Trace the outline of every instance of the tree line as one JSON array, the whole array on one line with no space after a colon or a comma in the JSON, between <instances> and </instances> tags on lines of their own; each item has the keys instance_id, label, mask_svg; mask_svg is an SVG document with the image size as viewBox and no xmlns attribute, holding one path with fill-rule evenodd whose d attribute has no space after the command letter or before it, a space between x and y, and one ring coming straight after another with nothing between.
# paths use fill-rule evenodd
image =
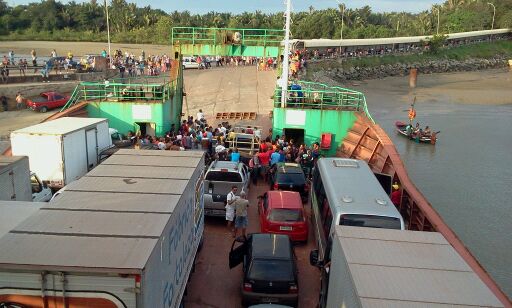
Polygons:
<instances>
[{"instance_id":1,"label":"tree line","mask_svg":"<svg viewBox=\"0 0 512 308\"><path fill-rule=\"evenodd\" d=\"M435 5L429 10L418 13L394 12L376 13L369 6L353 9L341 4L336 8L318 10L311 6L306 12L296 12L292 14L292 37L305 39L322 38L340 38L342 33L344 39L355 38L372 38L402 36L427 35L437 33L439 11L439 33L448 33L501 28L512 28L512 0L490 0L496 9L493 25L493 9L488 0L449 0L440 5ZM89 2L77 3L73 1L65 4L54 0L44 0L40 2L23 5L9 6L5 0L0 0L0 37L5 40L57 40L80 41L105 41L107 37L106 11L103 1L92 0ZM283 29L283 12L265 13L259 11L236 14L228 13L211 12L204 14L192 14L188 11L166 13L163 10L137 6L124 0L110 0L108 9L111 37L112 42L137 43L153 43L168 44L170 40L170 29L175 26Z\"/></svg>"}]
</instances>

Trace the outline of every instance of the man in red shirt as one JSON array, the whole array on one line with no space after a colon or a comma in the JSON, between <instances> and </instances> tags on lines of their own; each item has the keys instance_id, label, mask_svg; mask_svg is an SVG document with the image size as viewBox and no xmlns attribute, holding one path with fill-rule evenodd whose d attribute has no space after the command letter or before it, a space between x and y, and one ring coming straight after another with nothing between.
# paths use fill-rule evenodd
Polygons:
<instances>
[{"instance_id":1,"label":"man in red shirt","mask_svg":"<svg viewBox=\"0 0 512 308\"><path fill-rule=\"evenodd\" d=\"M263 151L258 154L258 156L261 168L263 172L265 181L267 181L268 174L269 168L270 157L271 151L267 151L263 152Z\"/></svg>"},{"instance_id":2,"label":"man in red shirt","mask_svg":"<svg viewBox=\"0 0 512 308\"><path fill-rule=\"evenodd\" d=\"M262 141L261 140L259 149L260 153L266 152L268 150L267 145L265 142L266 141Z\"/></svg>"},{"instance_id":3,"label":"man in red shirt","mask_svg":"<svg viewBox=\"0 0 512 308\"><path fill-rule=\"evenodd\" d=\"M391 199L392 203L396 206L399 206L401 201L402 191L401 191L399 186L397 182L392 185L393 191L391 194Z\"/></svg>"}]
</instances>

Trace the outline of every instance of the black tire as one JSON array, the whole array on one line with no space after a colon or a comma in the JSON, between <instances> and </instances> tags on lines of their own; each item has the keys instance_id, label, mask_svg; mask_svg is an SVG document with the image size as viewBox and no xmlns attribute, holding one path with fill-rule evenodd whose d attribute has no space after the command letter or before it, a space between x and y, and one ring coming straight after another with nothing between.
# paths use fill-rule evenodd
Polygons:
<instances>
[{"instance_id":1,"label":"black tire","mask_svg":"<svg viewBox=\"0 0 512 308\"><path fill-rule=\"evenodd\" d=\"M182 65L182 69L185 70L185 65Z\"/></svg>"},{"instance_id":2,"label":"black tire","mask_svg":"<svg viewBox=\"0 0 512 308\"><path fill-rule=\"evenodd\" d=\"M44 106L40 108L40 112L42 113L46 113L48 110L49 109L45 106Z\"/></svg>"}]
</instances>

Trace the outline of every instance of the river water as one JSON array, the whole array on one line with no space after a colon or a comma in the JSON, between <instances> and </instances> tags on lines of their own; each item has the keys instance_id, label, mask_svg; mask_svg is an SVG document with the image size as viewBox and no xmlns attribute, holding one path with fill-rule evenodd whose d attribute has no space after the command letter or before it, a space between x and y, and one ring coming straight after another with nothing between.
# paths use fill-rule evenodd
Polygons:
<instances>
[{"instance_id":1,"label":"river water","mask_svg":"<svg viewBox=\"0 0 512 308\"><path fill-rule=\"evenodd\" d=\"M388 134L393 141L407 168L409 174L414 183L505 292L512 298L512 217L511 213L512 187L512 84L510 88L510 104L501 105L465 104L450 102L442 102L428 98L416 104L417 118L423 128L427 124L435 131L440 131L438 142L435 146L427 144L417 144L397 134L393 124L397 120L407 121L407 104L403 102L403 96L397 92L395 96L389 91L380 92L366 89L369 109L374 119Z\"/></svg>"}]
</instances>

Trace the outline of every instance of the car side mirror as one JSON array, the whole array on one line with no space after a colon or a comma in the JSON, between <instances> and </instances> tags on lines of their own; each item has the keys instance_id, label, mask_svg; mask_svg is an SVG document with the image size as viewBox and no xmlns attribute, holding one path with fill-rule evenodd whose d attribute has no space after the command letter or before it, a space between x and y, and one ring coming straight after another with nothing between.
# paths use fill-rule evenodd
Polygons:
<instances>
[{"instance_id":1,"label":"car side mirror","mask_svg":"<svg viewBox=\"0 0 512 308\"><path fill-rule=\"evenodd\" d=\"M319 262L319 251L316 249L310 252L309 260L311 265L313 266L320 267L322 266L321 262Z\"/></svg>"}]
</instances>

